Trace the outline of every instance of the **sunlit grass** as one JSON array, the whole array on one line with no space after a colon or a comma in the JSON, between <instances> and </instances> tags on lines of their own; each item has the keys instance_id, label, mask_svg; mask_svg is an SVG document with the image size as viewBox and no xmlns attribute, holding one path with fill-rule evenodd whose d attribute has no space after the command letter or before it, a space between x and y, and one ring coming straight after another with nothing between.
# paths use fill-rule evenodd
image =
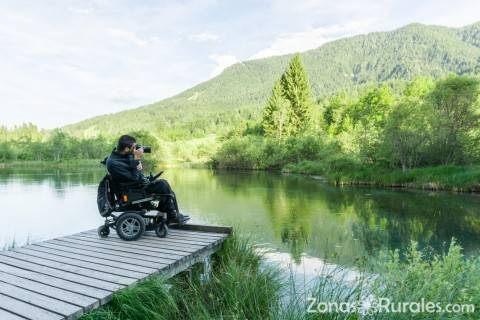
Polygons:
<instances>
[{"instance_id":1,"label":"sunlit grass","mask_svg":"<svg viewBox=\"0 0 480 320\"><path fill-rule=\"evenodd\" d=\"M401 188L410 188L430 190L462 191L467 192L480 191L480 166L440 166L410 169L405 172L399 169L388 169L380 167L362 165L358 165L351 168L338 169L330 170L328 166L324 163L313 161L303 161L297 164L293 164L286 167L287 171L294 173L299 173L322 176L329 182L339 185L370 185Z\"/></svg>"},{"instance_id":2,"label":"sunlit grass","mask_svg":"<svg viewBox=\"0 0 480 320\"><path fill-rule=\"evenodd\" d=\"M292 274L285 273L276 266L265 262L261 251L255 249L249 241L234 235L215 256L211 280L205 283L200 280L200 270L195 268L191 274L183 273L169 280L153 277L134 288L122 290L114 295L110 303L83 316L81 320L194 319L279 319L283 320L324 319L412 319L412 314L382 313L365 316L360 309L350 313L334 312L330 313L308 312L311 299L320 302L353 302L360 304L373 298L386 297L396 302L409 301L419 301L423 298L444 304L449 303L480 304L480 289L477 284L480 279L480 260L463 257L460 246L452 242L447 253L428 256L425 251L419 251L413 243L402 260L397 252L384 253L377 262L375 274L365 270L352 277L341 267L327 271L321 271L310 287L299 287L295 285ZM478 313L442 315L441 319L477 319L479 315ZM439 319L439 314L417 314L414 319Z\"/></svg>"}]
</instances>

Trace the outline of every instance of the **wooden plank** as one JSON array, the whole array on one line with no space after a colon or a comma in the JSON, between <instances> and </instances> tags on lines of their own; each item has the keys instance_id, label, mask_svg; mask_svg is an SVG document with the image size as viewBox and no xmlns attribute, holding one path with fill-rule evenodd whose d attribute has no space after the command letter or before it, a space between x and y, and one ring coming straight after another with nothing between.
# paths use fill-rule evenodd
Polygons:
<instances>
[{"instance_id":1,"label":"wooden plank","mask_svg":"<svg viewBox=\"0 0 480 320\"><path fill-rule=\"evenodd\" d=\"M97 236L92 235L88 235L78 234L80 235L71 236L72 239L82 240L89 241L93 241L99 243L108 243L114 241L120 246L140 250L146 249L139 241L143 238L133 241L126 241L114 236L106 238L100 238ZM161 245L164 240L157 237L156 239L163 240L155 242L154 251L170 257L173 255L185 256L189 254L180 252L174 248L169 248Z\"/></svg>"},{"instance_id":2,"label":"wooden plank","mask_svg":"<svg viewBox=\"0 0 480 320\"><path fill-rule=\"evenodd\" d=\"M134 245L140 249L146 247L159 248L172 251L176 253L181 252L187 252L189 253L194 252L199 249L206 245L210 244L212 241L208 242L204 242L200 244L196 244L180 242L175 239L152 237L147 237L145 236L133 242L128 242L129 245ZM124 245L125 241L117 237L112 236L112 237L101 239L102 241L119 243ZM81 236L87 239L98 239L98 236L92 235L83 235Z\"/></svg>"},{"instance_id":3,"label":"wooden plank","mask_svg":"<svg viewBox=\"0 0 480 320\"><path fill-rule=\"evenodd\" d=\"M170 228L169 231L169 237L170 235L181 236L188 236L193 238L204 239L214 239L223 238L229 236L229 234L220 233L204 232L200 232L187 230L175 229ZM91 230L83 232L80 234L87 234L98 235L96 230ZM156 236L154 232L152 231L147 231L144 235L149 235ZM117 233L113 232L112 231L111 236Z\"/></svg>"},{"instance_id":4,"label":"wooden plank","mask_svg":"<svg viewBox=\"0 0 480 320\"><path fill-rule=\"evenodd\" d=\"M0 320L37 319L75 319L83 313L109 301L113 292L134 284L157 272L166 277L170 277L186 269L195 263L202 261L218 249L228 235L224 233L214 233L209 225L207 229L200 228L196 231L180 229L171 230L170 236L166 238L159 238L152 232L147 232L140 240L133 242L122 241L115 234L106 239L100 239L94 230L30 245L0 254ZM5 319L1 318L4 313Z\"/></svg>"},{"instance_id":5,"label":"wooden plank","mask_svg":"<svg viewBox=\"0 0 480 320\"><path fill-rule=\"evenodd\" d=\"M193 237L204 238L223 238L229 236L229 234L219 233L200 232L194 231L177 229L173 228L170 228L169 231L170 234L179 235L188 235Z\"/></svg>"},{"instance_id":6,"label":"wooden plank","mask_svg":"<svg viewBox=\"0 0 480 320\"><path fill-rule=\"evenodd\" d=\"M169 233L166 238L159 238L155 233L151 232L145 232L145 234L137 240L129 242L122 240L123 244L126 242L130 244L134 244L140 241L145 240L154 241L159 244L161 243L170 242L173 240L190 240L189 244L192 243L201 246L202 243L208 243L214 240L220 239L219 237L206 239L205 238L201 239L196 238L192 238L188 236L173 236ZM100 239L98 235L91 233L80 233L76 236L88 237L91 238ZM113 234L108 237L103 239L117 239L121 240L116 234Z\"/></svg>"},{"instance_id":7,"label":"wooden plank","mask_svg":"<svg viewBox=\"0 0 480 320\"><path fill-rule=\"evenodd\" d=\"M135 279L139 279L143 278L150 273L132 271L124 269L119 265L115 267L90 262L77 259L68 258L56 255L50 253L32 250L28 247L16 249L12 252L17 252L25 254L31 256L57 262L64 263L70 265L107 273L114 275L122 276ZM151 273L157 272L156 270L152 270Z\"/></svg>"},{"instance_id":8,"label":"wooden plank","mask_svg":"<svg viewBox=\"0 0 480 320\"><path fill-rule=\"evenodd\" d=\"M69 272L27 262L9 257L5 255L2 255L1 260L2 264L6 264L27 270L52 276L58 278L86 285L99 289L106 290L112 292L120 289L126 286L100 280L93 278Z\"/></svg>"},{"instance_id":9,"label":"wooden plank","mask_svg":"<svg viewBox=\"0 0 480 320\"><path fill-rule=\"evenodd\" d=\"M60 320L65 318L58 314L53 313L43 309L36 307L24 302L0 294L0 306L7 306L9 311L25 318L33 320Z\"/></svg>"},{"instance_id":10,"label":"wooden plank","mask_svg":"<svg viewBox=\"0 0 480 320\"><path fill-rule=\"evenodd\" d=\"M105 239L94 239L92 238L88 239L80 237L70 237L66 238L61 238L61 240L83 244L87 246L97 246L108 249L127 252L136 253L140 253L144 255L152 256L162 258L166 260L175 261L184 257L188 255L187 253L183 253L170 250L166 253L166 249L152 248L143 248L125 241L121 243L113 243Z\"/></svg>"},{"instance_id":11,"label":"wooden plank","mask_svg":"<svg viewBox=\"0 0 480 320\"><path fill-rule=\"evenodd\" d=\"M6 283L0 281L0 294L22 301L31 305L36 306L49 311L53 313L60 314L68 319L72 319L83 314L83 310L81 307L48 297L44 295L14 286L10 284Z\"/></svg>"},{"instance_id":12,"label":"wooden plank","mask_svg":"<svg viewBox=\"0 0 480 320\"><path fill-rule=\"evenodd\" d=\"M97 246L92 246L89 244L88 246L92 252L106 253L117 256L130 258L137 259L139 263L143 261L148 262L157 263L161 262L166 264L167 266L172 263L172 260L170 259L167 260L159 257L155 257L147 256L137 253L128 252L117 250L113 250L110 248L104 248ZM82 249L86 249L85 244L80 241L72 240L52 240L51 243L58 243L67 246L73 246Z\"/></svg>"},{"instance_id":13,"label":"wooden plank","mask_svg":"<svg viewBox=\"0 0 480 320\"><path fill-rule=\"evenodd\" d=\"M0 255L0 259L4 260L2 256L9 256L9 257L30 263L69 272L71 273L88 277L121 285L128 286L136 282L137 278L130 277L124 276L113 275L107 272L103 272L85 268L45 259L32 256L28 255L18 252L5 252Z\"/></svg>"},{"instance_id":14,"label":"wooden plank","mask_svg":"<svg viewBox=\"0 0 480 320\"><path fill-rule=\"evenodd\" d=\"M208 243L215 240L222 238L223 237L218 237L206 238L189 235L177 234L169 232L167 239L173 239L178 240L176 239L183 240L187 240L192 241L195 243L200 243L198 244L204 243ZM155 235L151 234L146 234L145 236L149 237L153 237Z\"/></svg>"},{"instance_id":15,"label":"wooden plank","mask_svg":"<svg viewBox=\"0 0 480 320\"><path fill-rule=\"evenodd\" d=\"M35 245L32 245L27 248L30 250L34 250L40 252L52 254L63 257L77 259L80 261L92 262L98 265L102 265L114 267L121 269L132 271L140 272L145 274L149 274L157 272L157 268L150 268L134 264L133 261L130 263L123 261L114 260L111 256L106 255L102 258L93 257L90 255L86 255L79 253L73 253L54 249Z\"/></svg>"},{"instance_id":16,"label":"wooden plank","mask_svg":"<svg viewBox=\"0 0 480 320\"><path fill-rule=\"evenodd\" d=\"M153 242L149 240L138 240L134 242L138 245L137 250L147 250L151 248L160 249L166 249L174 251L176 255L180 254L184 256L188 256L188 255L193 253L202 248L204 246L189 246L181 243L177 244L167 243L161 242L163 243L156 243L154 239ZM102 239L101 240L112 244L123 244L124 242L123 240L116 238Z\"/></svg>"},{"instance_id":17,"label":"wooden plank","mask_svg":"<svg viewBox=\"0 0 480 320\"><path fill-rule=\"evenodd\" d=\"M185 270L196 263L204 261L204 259L214 253L220 247L223 240L220 240L216 243L206 247L199 251L194 255L189 260L181 262L179 261L172 265L167 272L162 275L168 278Z\"/></svg>"},{"instance_id":18,"label":"wooden plank","mask_svg":"<svg viewBox=\"0 0 480 320\"><path fill-rule=\"evenodd\" d=\"M1 309L0 310L0 319L5 320L25 320L25 318L18 316L9 312L5 311Z\"/></svg>"},{"instance_id":19,"label":"wooden plank","mask_svg":"<svg viewBox=\"0 0 480 320\"><path fill-rule=\"evenodd\" d=\"M82 307L84 311L87 311L99 306L99 300L63 289L58 288L40 283L2 272L0 272L0 281L26 289L35 292L45 295L49 297Z\"/></svg>"},{"instance_id":20,"label":"wooden plank","mask_svg":"<svg viewBox=\"0 0 480 320\"><path fill-rule=\"evenodd\" d=\"M84 295L91 298L98 299L101 304L105 303L108 299L106 298L112 293L109 291L100 289L74 282L35 272L0 263L0 272L11 275L34 281L39 283L48 285L56 288L68 290L68 291Z\"/></svg>"},{"instance_id":21,"label":"wooden plank","mask_svg":"<svg viewBox=\"0 0 480 320\"><path fill-rule=\"evenodd\" d=\"M189 223L182 225L175 225L170 227L173 229L186 230L207 232L231 234L233 229L232 227L213 225L208 225L188 224Z\"/></svg>"},{"instance_id":22,"label":"wooden plank","mask_svg":"<svg viewBox=\"0 0 480 320\"><path fill-rule=\"evenodd\" d=\"M185 236L180 236L170 235L170 233L167 237L162 239L162 242L180 243L188 245L193 245L201 247L206 244L208 244L217 240L221 238L207 239L202 239L192 238L187 235ZM151 240L152 239L156 238L156 235L150 234L146 234L143 238Z\"/></svg>"},{"instance_id":23,"label":"wooden plank","mask_svg":"<svg viewBox=\"0 0 480 320\"><path fill-rule=\"evenodd\" d=\"M114 262L124 262L129 264L148 268L157 269L161 269L169 265L165 263L152 262L144 260L140 260L137 256L132 256L128 254L121 254L123 255L114 254L110 251L106 250L102 252L97 250L88 250L80 249L84 246L62 242L58 244L53 241L50 241L45 243L39 243L34 246L36 246L55 249L64 252L70 252L73 254L80 254L88 256L95 257L103 259L108 259Z\"/></svg>"}]
</instances>

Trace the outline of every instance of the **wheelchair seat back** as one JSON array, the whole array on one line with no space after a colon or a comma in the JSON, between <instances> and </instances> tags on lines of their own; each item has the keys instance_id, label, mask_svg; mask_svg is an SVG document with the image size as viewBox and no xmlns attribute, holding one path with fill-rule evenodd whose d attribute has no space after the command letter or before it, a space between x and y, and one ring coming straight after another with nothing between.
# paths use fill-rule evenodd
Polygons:
<instances>
[{"instance_id":1,"label":"wheelchair seat back","mask_svg":"<svg viewBox=\"0 0 480 320\"><path fill-rule=\"evenodd\" d=\"M117 203L122 204L126 204L146 198L147 196L144 186L140 185L136 182L120 182L116 181L110 173L109 174L112 190L115 196Z\"/></svg>"}]
</instances>

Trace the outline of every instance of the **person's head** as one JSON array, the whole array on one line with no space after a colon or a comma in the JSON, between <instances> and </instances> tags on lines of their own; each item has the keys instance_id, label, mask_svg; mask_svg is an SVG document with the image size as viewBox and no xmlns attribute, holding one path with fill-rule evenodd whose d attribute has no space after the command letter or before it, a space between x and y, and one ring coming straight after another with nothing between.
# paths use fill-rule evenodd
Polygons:
<instances>
[{"instance_id":1,"label":"person's head","mask_svg":"<svg viewBox=\"0 0 480 320\"><path fill-rule=\"evenodd\" d=\"M127 135L122 135L119 139L117 145L117 151L125 154L133 152L133 151L135 147L136 140L134 137Z\"/></svg>"}]
</instances>

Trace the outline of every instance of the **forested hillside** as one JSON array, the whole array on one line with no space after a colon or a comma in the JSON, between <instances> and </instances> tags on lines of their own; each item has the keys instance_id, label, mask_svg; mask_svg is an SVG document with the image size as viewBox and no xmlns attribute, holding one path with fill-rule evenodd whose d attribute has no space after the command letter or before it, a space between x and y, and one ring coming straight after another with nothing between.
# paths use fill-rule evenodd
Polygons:
<instances>
[{"instance_id":1,"label":"forested hillside","mask_svg":"<svg viewBox=\"0 0 480 320\"><path fill-rule=\"evenodd\" d=\"M312 94L315 100L341 90L354 91L369 84L387 82L395 89L398 80L410 80L420 75L435 78L452 73L460 75L475 75L480 71L480 22L463 28L451 28L413 24L388 32L379 32L337 40L301 54L312 89ZM93 137L100 133L108 135L133 130L146 129L163 140L171 140L199 138L211 133L225 133L242 120L257 119L271 91L272 85L283 72L292 56L281 56L242 62L225 69L219 76L198 85L175 96L150 105L118 113L93 118L63 128L69 133L81 137Z\"/></svg>"}]
</instances>

